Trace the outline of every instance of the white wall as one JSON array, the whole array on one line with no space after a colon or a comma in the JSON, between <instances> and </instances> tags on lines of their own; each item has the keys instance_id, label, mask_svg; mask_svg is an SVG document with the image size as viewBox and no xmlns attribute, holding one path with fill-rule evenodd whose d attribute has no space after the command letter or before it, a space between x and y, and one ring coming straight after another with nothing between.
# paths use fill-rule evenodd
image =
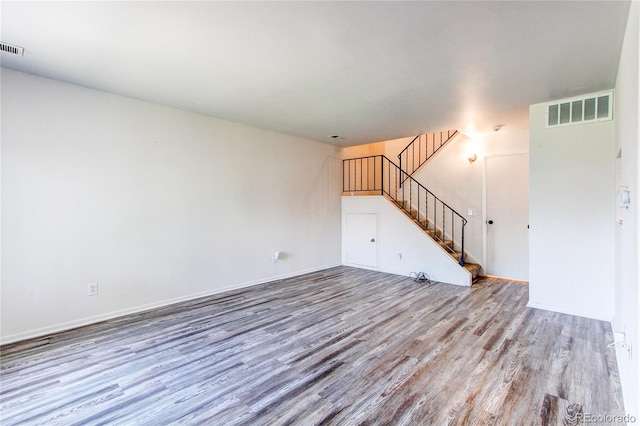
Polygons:
<instances>
[{"instance_id":1,"label":"white wall","mask_svg":"<svg viewBox=\"0 0 640 426\"><path fill-rule=\"evenodd\" d=\"M341 225L340 218L341 165L339 148L140 101L2 69L2 229L1 338L4 343L172 302L340 264ZM99 282L99 296L87 297L87 283ZM270 257L276 249L283 253L279 263L273 264Z\"/></svg>"},{"instance_id":2,"label":"white wall","mask_svg":"<svg viewBox=\"0 0 640 426\"><path fill-rule=\"evenodd\" d=\"M640 59L639 55L640 43L640 4L632 1L620 62L615 93L616 154L621 151L619 184L630 187L632 203L628 209L620 209L619 216L622 222L615 225L616 274L615 281L615 315L613 326L615 331L626 332L626 338L631 344L631 356L622 345L616 347L618 366L624 395L626 412L640 419L640 370L638 366L638 353L640 341L640 293L638 289L638 269L640 262L638 248L639 234L638 210L640 206L638 187L638 166L640 162L640 152L638 148L640 133L638 119L640 112Z\"/></svg>"},{"instance_id":3,"label":"white wall","mask_svg":"<svg viewBox=\"0 0 640 426\"><path fill-rule=\"evenodd\" d=\"M530 267L529 306L603 320L612 320L614 311L614 246L615 220L614 121L608 121L550 128L545 127L545 103L530 106Z\"/></svg>"},{"instance_id":4,"label":"white wall","mask_svg":"<svg viewBox=\"0 0 640 426\"><path fill-rule=\"evenodd\" d=\"M342 207L343 229L346 229L346 213L378 213L378 255L379 263L378 268L371 268L379 271L401 275L408 276L413 272L426 272L432 280L440 282L465 286L471 286L471 274L463 268L439 246L388 200L382 196L342 196ZM347 264L345 249L347 245L344 240L345 232L343 235L342 264Z\"/></svg>"}]
</instances>

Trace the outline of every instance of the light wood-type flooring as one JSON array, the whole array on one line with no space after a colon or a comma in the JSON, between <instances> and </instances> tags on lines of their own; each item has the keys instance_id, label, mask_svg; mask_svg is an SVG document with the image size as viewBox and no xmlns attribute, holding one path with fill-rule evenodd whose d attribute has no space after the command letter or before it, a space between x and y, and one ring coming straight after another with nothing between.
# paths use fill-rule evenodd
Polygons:
<instances>
[{"instance_id":1,"label":"light wood-type flooring","mask_svg":"<svg viewBox=\"0 0 640 426\"><path fill-rule=\"evenodd\" d=\"M422 284L403 277L345 267L339 267L209 297L1 347L0 416L1 425L160 425L171 424L242 425L321 424L352 425L363 424L394 425L493 424L502 425L579 424L583 415L624 415L614 351L607 346L613 341L609 323L526 307L528 285L486 278L469 288L436 283Z\"/></svg>"}]
</instances>

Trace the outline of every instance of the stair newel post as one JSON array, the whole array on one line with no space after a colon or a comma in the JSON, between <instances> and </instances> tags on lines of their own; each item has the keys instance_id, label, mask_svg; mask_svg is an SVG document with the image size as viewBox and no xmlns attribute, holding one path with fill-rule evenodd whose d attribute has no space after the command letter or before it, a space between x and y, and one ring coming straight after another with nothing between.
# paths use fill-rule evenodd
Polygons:
<instances>
[{"instance_id":1,"label":"stair newel post","mask_svg":"<svg viewBox=\"0 0 640 426\"><path fill-rule=\"evenodd\" d=\"M465 240L464 235L465 227L466 223L464 221L464 217L463 219L461 233L461 250L460 265L464 267L465 261L465 250L464 246Z\"/></svg>"},{"instance_id":2,"label":"stair newel post","mask_svg":"<svg viewBox=\"0 0 640 426\"><path fill-rule=\"evenodd\" d=\"M380 160L380 179L381 183L380 187L381 189L381 193L384 194L384 165L383 158L381 155Z\"/></svg>"},{"instance_id":3,"label":"stair newel post","mask_svg":"<svg viewBox=\"0 0 640 426\"><path fill-rule=\"evenodd\" d=\"M391 194L392 189L393 188L394 199L398 198L397 197L397 188L395 184L392 188L392 177L391 161L386 158L383 158L383 162L386 166L387 168L387 172L386 174L388 182L388 189Z\"/></svg>"},{"instance_id":4,"label":"stair newel post","mask_svg":"<svg viewBox=\"0 0 640 426\"><path fill-rule=\"evenodd\" d=\"M402 195L401 191L403 190L401 180L402 178L400 169L393 167L394 173L396 192L396 200L397 200L401 199ZM390 169L392 166L390 163L389 165Z\"/></svg>"}]
</instances>

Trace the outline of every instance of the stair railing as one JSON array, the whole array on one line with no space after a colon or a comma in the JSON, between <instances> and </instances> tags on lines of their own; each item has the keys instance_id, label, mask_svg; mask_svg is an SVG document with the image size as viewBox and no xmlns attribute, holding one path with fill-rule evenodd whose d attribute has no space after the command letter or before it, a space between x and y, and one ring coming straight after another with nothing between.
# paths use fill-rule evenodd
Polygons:
<instances>
[{"instance_id":1,"label":"stair railing","mask_svg":"<svg viewBox=\"0 0 640 426\"><path fill-rule=\"evenodd\" d=\"M458 130L448 130L441 132L417 135L404 149L398 156L399 165L400 169L405 171L410 177L437 152L458 134Z\"/></svg>"},{"instance_id":2,"label":"stair railing","mask_svg":"<svg viewBox=\"0 0 640 426\"><path fill-rule=\"evenodd\" d=\"M377 155L343 160L343 192L352 193L364 193L385 195L414 220L414 222L428 233L459 260L460 265L464 265L465 261L464 240L464 232L467 220L461 215L395 164L384 155Z\"/></svg>"}]
</instances>

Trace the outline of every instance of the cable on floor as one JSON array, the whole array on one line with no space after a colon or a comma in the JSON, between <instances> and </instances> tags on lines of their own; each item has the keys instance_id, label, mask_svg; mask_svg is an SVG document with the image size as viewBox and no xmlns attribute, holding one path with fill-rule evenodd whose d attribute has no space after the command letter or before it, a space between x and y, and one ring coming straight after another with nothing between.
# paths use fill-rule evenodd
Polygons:
<instances>
[{"instance_id":1,"label":"cable on floor","mask_svg":"<svg viewBox=\"0 0 640 426\"><path fill-rule=\"evenodd\" d=\"M431 280L427 273L421 272L415 273L417 272L411 272L410 274L410 278L414 281L418 283L427 283L431 284Z\"/></svg>"}]
</instances>

